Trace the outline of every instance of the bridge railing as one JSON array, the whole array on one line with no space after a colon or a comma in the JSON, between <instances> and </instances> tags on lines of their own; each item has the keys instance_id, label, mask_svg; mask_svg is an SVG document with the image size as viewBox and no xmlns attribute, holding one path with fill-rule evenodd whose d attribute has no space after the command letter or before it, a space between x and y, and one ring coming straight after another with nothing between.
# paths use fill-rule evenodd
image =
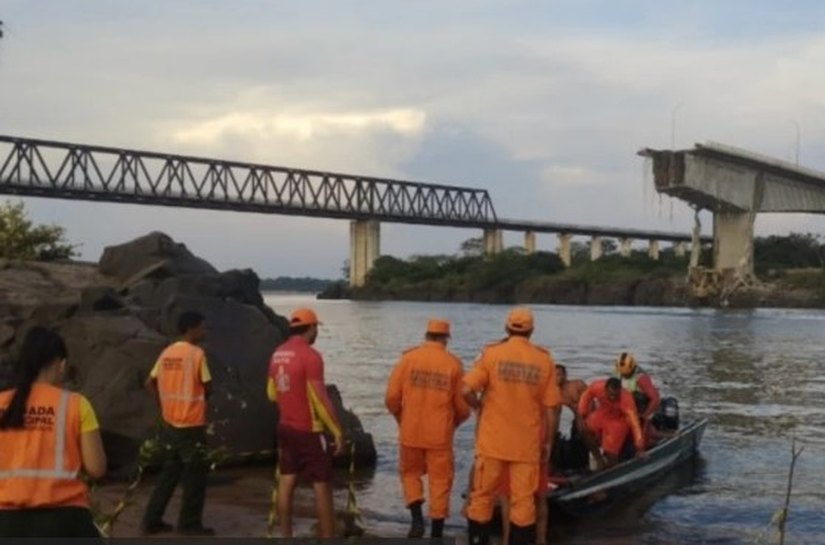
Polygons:
<instances>
[{"instance_id":1,"label":"bridge railing","mask_svg":"<svg viewBox=\"0 0 825 545\"><path fill-rule=\"evenodd\" d=\"M479 226L494 225L497 220L490 196L486 190L342 174L134 150L66 143L6 136L0 136L0 193L74 199L219 209L351 219L372 219L395 222Z\"/></svg>"}]
</instances>

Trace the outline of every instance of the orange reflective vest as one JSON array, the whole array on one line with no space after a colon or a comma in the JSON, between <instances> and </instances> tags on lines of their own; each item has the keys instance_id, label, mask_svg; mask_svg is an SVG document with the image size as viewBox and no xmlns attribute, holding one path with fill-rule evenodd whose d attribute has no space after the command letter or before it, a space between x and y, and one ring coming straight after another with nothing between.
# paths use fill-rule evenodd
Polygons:
<instances>
[{"instance_id":1,"label":"orange reflective vest","mask_svg":"<svg viewBox=\"0 0 825 545\"><path fill-rule=\"evenodd\" d=\"M88 507L87 487L78 477L82 464L80 447L81 423L79 395L50 385L35 383L29 395L23 429L0 429L0 510L72 506ZM0 391L0 412L6 409L11 401L14 390Z\"/></svg>"},{"instance_id":2,"label":"orange reflective vest","mask_svg":"<svg viewBox=\"0 0 825 545\"><path fill-rule=\"evenodd\" d=\"M168 347L161 353L155 368L163 419L170 425L180 428L202 426L206 425L206 410L205 391L201 375L201 370L205 357L204 351L197 346L186 342L176 342Z\"/></svg>"}]
</instances>

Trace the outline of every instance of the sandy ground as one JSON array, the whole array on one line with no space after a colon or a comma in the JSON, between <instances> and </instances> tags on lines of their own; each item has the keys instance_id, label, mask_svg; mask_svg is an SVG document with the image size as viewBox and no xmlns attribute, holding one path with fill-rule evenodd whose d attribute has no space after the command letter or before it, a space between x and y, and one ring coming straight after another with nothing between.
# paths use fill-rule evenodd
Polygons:
<instances>
[{"instance_id":1,"label":"sandy ground","mask_svg":"<svg viewBox=\"0 0 825 545\"><path fill-rule=\"evenodd\" d=\"M272 490L271 468L261 467L248 468L223 470L209 474L206 504L204 512L204 525L215 529L219 537L265 537ZM127 507L121 514L114 526L111 537L140 537L140 521L155 480L150 476L143 481ZM296 493L294 508L294 530L296 537L312 537L314 533L314 502L311 488L301 486ZM94 500L99 501L105 512L110 512L123 496L127 486L126 482L99 486L94 493ZM164 520L174 525L177 520L181 494L179 486L168 507ZM338 500L336 507L343 508L343 504ZM157 537L170 537L169 533Z\"/></svg>"}]
</instances>

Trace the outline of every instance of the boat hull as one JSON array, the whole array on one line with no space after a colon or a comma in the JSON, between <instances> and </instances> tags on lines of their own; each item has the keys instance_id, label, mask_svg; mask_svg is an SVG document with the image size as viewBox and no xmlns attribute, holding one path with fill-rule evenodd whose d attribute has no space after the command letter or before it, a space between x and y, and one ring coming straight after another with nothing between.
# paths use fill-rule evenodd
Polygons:
<instances>
[{"instance_id":1,"label":"boat hull","mask_svg":"<svg viewBox=\"0 0 825 545\"><path fill-rule=\"evenodd\" d=\"M546 498L551 512L573 518L583 518L600 514L615 507L621 500L647 487L653 482L663 477L680 465L694 456L698 449L707 423L706 418L688 423L672 437L665 440L648 452L647 458L628 460L609 469L572 482L568 485L555 490Z\"/></svg>"}]
</instances>

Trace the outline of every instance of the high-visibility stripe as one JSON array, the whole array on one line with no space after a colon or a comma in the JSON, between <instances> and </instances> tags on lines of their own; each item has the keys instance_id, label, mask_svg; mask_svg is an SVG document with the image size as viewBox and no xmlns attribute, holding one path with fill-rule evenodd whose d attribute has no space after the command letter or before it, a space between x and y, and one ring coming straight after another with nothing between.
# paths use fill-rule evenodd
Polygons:
<instances>
[{"instance_id":1,"label":"high-visibility stripe","mask_svg":"<svg viewBox=\"0 0 825 545\"><path fill-rule=\"evenodd\" d=\"M62 389L58 406L56 432L56 436L54 469L58 472L63 470L65 447L66 423L66 416L69 394L69 392Z\"/></svg>"},{"instance_id":2,"label":"high-visibility stripe","mask_svg":"<svg viewBox=\"0 0 825 545\"><path fill-rule=\"evenodd\" d=\"M200 401L205 399L204 395L196 396L192 396L172 394L167 394L160 397L165 400L169 400L192 401Z\"/></svg>"},{"instance_id":3,"label":"high-visibility stripe","mask_svg":"<svg viewBox=\"0 0 825 545\"><path fill-rule=\"evenodd\" d=\"M66 419L68 402L70 393L64 389L60 395L57 409L55 430L56 438L54 453L54 469L39 469L19 468L6 471L0 471L0 479L24 478L45 479L60 479L71 480L77 478L78 470L66 470L63 468L64 464L66 431Z\"/></svg>"},{"instance_id":4,"label":"high-visibility stripe","mask_svg":"<svg viewBox=\"0 0 825 545\"><path fill-rule=\"evenodd\" d=\"M59 479L68 480L76 479L79 471L59 470L23 469L13 469L8 471L0 471L0 479L25 478Z\"/></svg>"}]
</instances>

